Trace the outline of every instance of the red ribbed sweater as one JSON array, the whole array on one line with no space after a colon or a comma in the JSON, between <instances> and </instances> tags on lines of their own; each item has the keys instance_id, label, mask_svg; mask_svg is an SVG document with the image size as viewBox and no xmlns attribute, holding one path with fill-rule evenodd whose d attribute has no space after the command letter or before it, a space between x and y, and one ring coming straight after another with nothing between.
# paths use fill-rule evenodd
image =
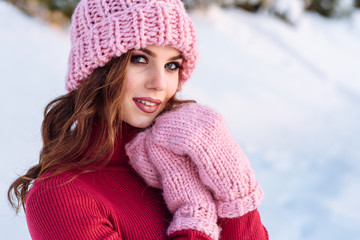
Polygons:
<instances>
[{"instance_id":1,"label":"red ribbed sweater","mask_svg":"<svg viewBox=\"0 0 360 240\"><path fill-rule=\"evenodd\" d=\"M75 170L67 172L45 180L35 181L26 198L26 218L31 237L35 240L68 240L72 239L87 240L102 240L121 239L138 240L142 239L155 240L167 239L198 240L210 240L209 236L194 230L185 230L174 233L170 236L166 236L166 231L172 216L166 207L160 190L149 187L131 167L128 163L128 158L125 153L124 146L136 133L137 129L131 127L123 128L122 140L118 137L115 144L115 152L109 164L104 168L95 172L82 174L70 181L77 173ZM258 211L254 210L241 217L232 219L219 219L219 224L222 228L221 235L221 240L244 239L263 240L268 239L267 231L262 225Z\"/></svg>"}]
</instances>

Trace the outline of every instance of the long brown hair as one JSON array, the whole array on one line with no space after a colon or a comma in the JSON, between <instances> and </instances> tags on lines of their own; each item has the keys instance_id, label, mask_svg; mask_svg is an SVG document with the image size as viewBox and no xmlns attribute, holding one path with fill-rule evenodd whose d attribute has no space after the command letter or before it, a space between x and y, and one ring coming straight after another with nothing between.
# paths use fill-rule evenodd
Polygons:
<instances>
[{"instance_id":1,"label":"long brown hair","mask_svg":"<svg viewBox=\"0 0 360 240\"><path fill-rule=\"evenodd\" d=\"M44 118L41 129L43 142L43 146L39 158L39 163L29 169L26 174L16 179L11 185L8 191L8 199L18 214L21 205L25 211L25 199L34 181L44 179L55 176L71 169L81 169L80 174L97 170L104 166L109 162L114 151L114 144L116 136L121 129L122 120L121 113L121 102L124 90L122 90L127 68L131 58L131 50L129 52L111 60L103 67L95 69L91 75L82 81L79 87L71 92L55 99L48 104L44 111ZM178 100L174 95L168 102L165 111L172 109L176 105L187 102L194 102L191 100ZM99 133L95 141L90 141L94 120L98 123ZM43 173L52 173L45 177L42 177Z\"/></svg>"}]
</instances>

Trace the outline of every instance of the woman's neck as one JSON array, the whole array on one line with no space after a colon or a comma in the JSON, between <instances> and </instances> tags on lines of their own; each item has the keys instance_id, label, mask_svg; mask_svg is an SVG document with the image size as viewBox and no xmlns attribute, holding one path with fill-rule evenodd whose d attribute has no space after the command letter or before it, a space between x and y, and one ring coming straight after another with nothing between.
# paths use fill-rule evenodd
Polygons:
<instances>
[{"instance_id":1,"label":"woman's neck","mask_svg":"<svg viewBox=\"0 0 360 240\"><path fill-rule=\"evenodd\" d=\"M134 127L125 123L121 125L121 129L117 134L115 141L114 148L114 153L111 159L110 163L113 164L117 164L128 163L128 158L125 151L125 145L135 137L135 135L142 129L136 128Z\"/></svg>"},{"instance_id":2,"label":"woman's neck","mask_svg":"<svg viewBox=\"0 0 360 240\"><path fill-rule=\"evenodd\" d=\"M128 164L128 158L126 154L125 147L126 144L133 139L138 132L142 130L139 128L134 127L126 123L123 123L120 127L119 131L117 133L114 143L114 151L112 156L108 165L112 166L117 165ZM90 141L88 145L90 149L93 143L94 145L94 143L98 137L100 129L98 120L97 122L96 120L92 126L93 127ZM95 147L95 149L97 149L101 146L97 146L99 147Z\"/></svg>"}]
</instances>

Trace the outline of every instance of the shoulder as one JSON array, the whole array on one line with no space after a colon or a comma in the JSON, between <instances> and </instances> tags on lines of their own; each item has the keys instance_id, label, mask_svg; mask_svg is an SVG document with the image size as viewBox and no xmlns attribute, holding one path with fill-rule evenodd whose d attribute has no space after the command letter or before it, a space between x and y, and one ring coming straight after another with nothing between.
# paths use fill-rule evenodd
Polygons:
<instances>
[{"instance_id":1,"label":"shoulder","mask_svg":"<svg viewBox=\"0 0 360 240\"><path fill-rule=\"evenodd\" d=\"M94 197L89 194L79 181L71 179L77 175L65 173L46 179L36 181L26 197L26 206L25 210L28 227L31 235L33 239L91 239L88 234L93 234L93 230L102 227L101 223L107 224L108 220L104 216L104 210L99 202ZM107 232L111 230L106 228ZM81 226L80 230L77 226Z\"/></svg>"},{"instance_id":2,"label":"shoulder","mask_svg":"<svg viewBox=\"0 0 360 240\"><path fill-rule=\"evenodd\" d=\"M74 172L69 171L53 176L51 176L52 172L46 173L42 175L34 181L32 186L29 192L28 197L30 198L34 195L38 195L45 194L48 192L55 192L59 189L63 190L67 189L71 186L69 185L74 185L73 181L76 177L76 173Z\"/></svg>"},{"instance_id":3,"label":"shoulder","mask_svg":"<svg viewBox=\"0 0 360 240\"><path fill-rule=\"evenodd\" d=\"M26 198L26 214L30 216L32 212L37 214L40 212L44 214L45 212L54 210L61 211L65 209L77 208L77 205L81 205L84 202L89 202L89 200L93 201L89 195L85 190L82 184L77 181L75 173L71 172L67 172L49 178L37 180L35 181Z\"/></svg>"}]
</instances>

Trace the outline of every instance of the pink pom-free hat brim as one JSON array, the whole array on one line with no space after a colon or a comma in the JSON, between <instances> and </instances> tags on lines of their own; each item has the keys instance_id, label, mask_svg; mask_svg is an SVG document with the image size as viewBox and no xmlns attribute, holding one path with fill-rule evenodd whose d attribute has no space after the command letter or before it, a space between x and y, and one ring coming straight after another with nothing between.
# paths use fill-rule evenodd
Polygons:
<instances>
[{"instance_id":1,"label":"pink pom-free hat brim","mask_svg":"<svg viewBox=\"0 0 360 240\"><path fill-rule=\"evenodd\" d=\"M194 26L190 18L185 11L183 3L179 0L144 0L140 1L122 0L82 0L77 7L72 17L72 21L70 29L72 47L70 52L66 82L66 89L70 92L78 87L84 78L88 77L96 68L103 66L113 58L118 57L130 50L144 48L149 45L166 46L171 46L179 50L182 54L184 58L183 67L180 73L180 87L189 79L196 65L198 57L198 45Z\"/></svg>"}]
</instances>

